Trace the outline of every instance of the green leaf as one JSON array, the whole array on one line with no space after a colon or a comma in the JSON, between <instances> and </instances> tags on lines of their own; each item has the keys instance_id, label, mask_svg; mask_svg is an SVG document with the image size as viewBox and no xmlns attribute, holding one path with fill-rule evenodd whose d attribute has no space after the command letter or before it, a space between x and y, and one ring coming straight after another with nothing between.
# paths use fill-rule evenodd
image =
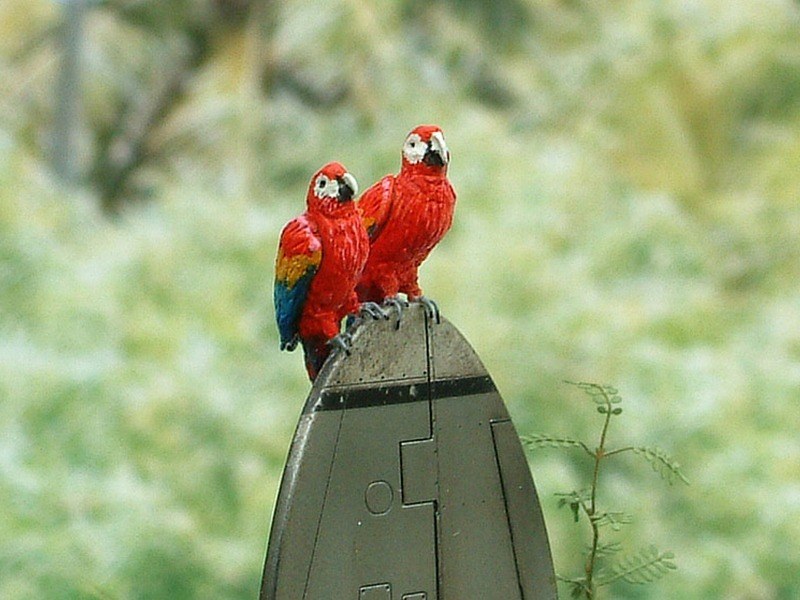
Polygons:
<instances>
[{"instance_id":1,"label":"green leaf","mask_svg":"<svg viewBox=\"0 0 800 600\"><path fill-rule=\"evenodd\" d=\"M555 436L543 434L532 434L519 437L522 443L532 448L582 448L591 454L586 445L579 440L573 438L561 436Z\"/></svg>"},{"instance_id":2,"label":"green leaf","mask_svg":"<svg viewBox=\"0 0 800 600\"><path fill-rule=\"evenodd\" d=\"M596 383L588 382L574 382L565 380L565 383L576 386L583 391L588 395L592 396L597 395L602 395L604 389L602 385Z\"/></svg>"},{"instance_id":3,"label":"green leaf","mask_svg":"<svg viewBox=\"0 0 800 600\"><path fill-rule=\"evenodd\" d=\"M591 488L578 491L573 491L566 493L555 493L554 495L560 498L559 506L563 506L564 503L574 501L579 503L591 501Z\"/></svg>"},{"instance_id":4,"label":"green leaf","mask_svg":"<svg viewBox=\"0 0 800 600\"><path fill-rule=\"evenodd\" d=\"M599 544L595 550L595 555L598 557L609 557L621 551L621 544L618 542L610 542L603 544ZM587 549L586 553L587 555L591 553L591 547L587 545Z\"/></svg>"},{"instance_id":5,"label":"green leaf","mask_svg":"<svg viewBox=\"0 0 800 600\"><path fill-rule=\"evenodd\" d=\"M667 480L670 485L677 479L682 480L685 484L689 484L688 480L680 470L680 464L672 459L665 451L657 447L647 447L641 446L639 447L634 447L632 451L642 457L650 463L654 471L658 472L661 477Z\"/></svg>"},{"instance_id":6,"label":"green leaf","mask_svg":"<svg viewBox=\"0 0 800 600\"><path fill-rule=\"evenodd\" d=\"M579 492L575 491L567 493L559 493L555 494L559 499L558 508L562 508L568 506L572 512L574 521L578 523L580 515L580 508L584 503L589 501L591 492L590 490L583 490Z\"/></svg>"},{"instance_id":7,"label":"green leaf","mask_svg":"<svg viewBox=\"0 0 800 600\"><path fill-rule=\"evenodd\" d=\"M675 555L670 552L659 552L655 545L641 550L637 554L626 557L599 573L595 581L598 587L609 584L620 579L633 584L646 584L660 579L670 572L678 568L673 561Z\"/></svg>"},{"instance_id":8,"label":"green leaf","mask_svg":"<svg viewBox=\"0 0 800 600\"><path fill-rule=\"evenodd\" d=\"M557 574L556 578L560 581L568 585L570 589L570 598L579 598L584 595L587 589L586 577L574 578L567 578Z\"/></svg>"},{"instance_id":9,"label":"green leaf","mask_svg":"<svg viewBox=\"0 0 800 600\"><path fill-rule=\"evenodd\" d=\"M583 595L586 588L584 584L573 583L570 593L571 598L575 599L579 598Z\"/></svg>"},{"instance_id":10,"label":"green leaf","mask_svg":"<svg viewBox=\"0 0 800 600\"><path fill-rule=\"evenodd\" d=\"M598 512L590 519L599 527L610 526L614 531L618 531L622 525L633 523L633 516L627 513L619 511L609 511L605 512Z\"/></svg>"}]
</instances>

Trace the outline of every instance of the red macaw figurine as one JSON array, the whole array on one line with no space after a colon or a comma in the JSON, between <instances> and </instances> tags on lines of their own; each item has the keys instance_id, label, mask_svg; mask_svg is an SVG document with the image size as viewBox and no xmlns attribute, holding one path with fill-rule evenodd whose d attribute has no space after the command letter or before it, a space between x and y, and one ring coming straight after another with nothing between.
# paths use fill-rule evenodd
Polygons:
<instances>
[{"instance_id":1,"label":"red macaw figurine","mask_svg":"<svg viewBox=\"0 0 800 600\"><path fill-rule=\"evenodd\" d=\"M418 268L434 247L451 227L457 194L446 177L450 156L441 128L433 125L420 125L409 133L403 145L401 170L397 175L387 175L364 192L358 203L370 241L369 257L356 289L361 302L384 302L394 305L399 314L402 301L397 297L398 293L405 293L410 301L419 301L425 304L430 314L438 319L438 310L433 302L425 298L418 282Z\"/></svg>"},{"instance_id":2,"label":"red macaw figurine","mask_svg":"<svg viewBox=\"0 0 800 600\"><path fill-rule=\"evenodd\" d=\"M365 312L376 318L383 316L378 306L369 304L361 307L354 289L368 257L369 241L353 198L357 191L357 181L339 162L330 162L320 169L311 180L307 194L307 210L285 226L281 234L275 270L274 303L282 350L293 350L299 341L303 347L306 367L310 380L314 380L334 344L348 350L350 341L347 334L340 334L340 324L345 315Z\"/></svg>"}]
</instances>

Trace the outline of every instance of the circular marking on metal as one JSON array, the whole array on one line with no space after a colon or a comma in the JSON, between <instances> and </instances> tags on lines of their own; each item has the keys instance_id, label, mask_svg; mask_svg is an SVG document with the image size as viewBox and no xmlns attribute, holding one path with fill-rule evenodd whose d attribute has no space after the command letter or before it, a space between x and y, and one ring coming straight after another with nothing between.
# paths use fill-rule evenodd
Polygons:
<instances>
[{"instance_id":1,"label":"circular marking on metal","mask_svg":"<svg viewBox=\"0 0 800 600\"><path fill-rule=\"evenodd\" d=\"M391 486L385 481L379 480L369 484L365 493L365 500L368 511L375 515L381 515L386 513L390 510L393 498L393 492Z\"/></svg>"}]
</instances>

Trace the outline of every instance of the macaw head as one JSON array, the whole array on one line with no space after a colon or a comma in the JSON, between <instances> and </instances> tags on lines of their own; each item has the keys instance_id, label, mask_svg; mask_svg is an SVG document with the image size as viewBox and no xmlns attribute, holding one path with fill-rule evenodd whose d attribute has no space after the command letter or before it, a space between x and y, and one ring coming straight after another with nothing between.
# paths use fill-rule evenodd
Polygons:
<instances>
[{"instance_id":1,"label":"macaw head","mask_svg":"<svg viewBox=\"0 0 800 600\"><path fill-rule=\"evenodd\" d=\"M340 212L343 207L351 203L358 190L358 185L354 176L349 173L341 163L331 162L322 167L311 179L307 195L307 204L309 209L317 211L328 216L333 216Z\"/></svg>"},{"instance_id":2,"label":"macaw head","mask_svg":"<svg viewBox=\"0 0 800 600\"><path fill-rule=\"evenodd\" d=\"M413 168L432 173L446 173L447 167L450 160L450 154L446 144L442 130L436 125L419 125L408 134L403 146L402 166L406 169Z\"/></svg>"}]
</instances>

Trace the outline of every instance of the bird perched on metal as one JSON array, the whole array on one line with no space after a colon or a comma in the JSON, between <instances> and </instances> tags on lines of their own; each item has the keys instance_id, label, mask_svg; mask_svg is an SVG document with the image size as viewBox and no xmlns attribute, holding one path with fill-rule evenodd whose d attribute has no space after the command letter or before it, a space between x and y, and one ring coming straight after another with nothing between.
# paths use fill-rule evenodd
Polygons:
<instances>
[{"instance_id":1,"label":"bird perched on metal","mask_svg":"<svg viewBox=\"0 0 800 600\"><path fill-rule=\"evenodd\" d=\"M358 313L360 309L376 317L382 316L375 305L361 306L354 290L368 256L369 242L353 198L357 191L357 181L339 162L331 162L322 167L312 178L307 193L307 210L285 226L281 234L275 268L274 301L281 349L292 351L300 342L303 347L306 367L309 377L313 381L334 345L349 349L348 334L340 334L340 324L345 315Z\"/></svg>"},{"instance_id":2,"label":"bird perched on metal","mask_svg":"<svg viewBox=\"0 0 800 600\"><path fill-rule=\"evenodd\" d=\"M446 177L450 156L442 130L436 125L420 125L409 133L403 145L401 170L397 175L387 175L364 192L358 203L370 241L369 257L356 290L361 301L384 302L396 306L399 315L402 301L398 297L398 293L405 293L410 301L419 301L425 304L430 314L438 319L438 310L433 302L425 298L418 282L418 268L434 247L451 227L456 199L455 191Z\"/></svg>"}]
</instances>

